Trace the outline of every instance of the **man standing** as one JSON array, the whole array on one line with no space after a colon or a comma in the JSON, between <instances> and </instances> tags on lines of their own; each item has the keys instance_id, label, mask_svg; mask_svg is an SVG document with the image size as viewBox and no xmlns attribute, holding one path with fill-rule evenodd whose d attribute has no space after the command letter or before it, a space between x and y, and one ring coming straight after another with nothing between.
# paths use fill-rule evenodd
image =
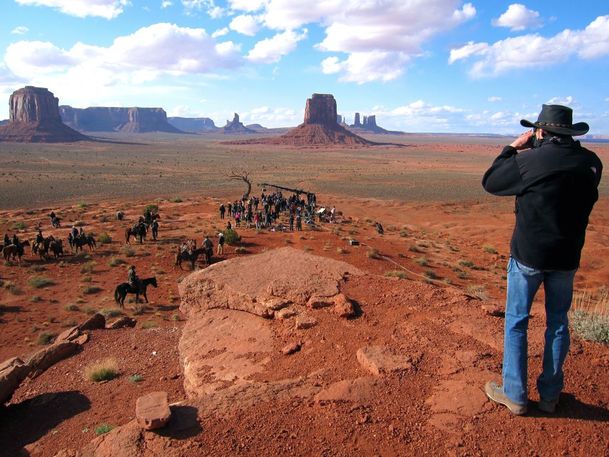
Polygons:
<instances>
[{"instance_id":1,"label":"man standing","mask_svg":"<svg viewBox=\"0 0 609 457\"><path fill-rule=\"evenodd\" d=\"M224 234L225 233L219 232L218 235L218 241L217 254L219 255L223 255L223 249L225 241Z\"/></svg>"},{"instance_id":2,"label":"man standing","mask_svg":"<svg viewBox=\"0 0 609 457\"><path fill-rule=\"evenodd\" d=\"M523 134L510 145L505 147L484 176L482 184L486 191L499 196L516 196L516 223L511 241L511 253L508 265L503 367L503 385L488 381L485 387L486 394L492 401L504 405L514 414L521 415L527 413L527 335L529 312L538 287L543 283L545 292L546 326L542 372L536 381L540 398L538 409L548 413L554 412L564 385L563 365L569 349L568 311L571 305L574 276L579 264L590 212L598 197L598 186L601 178L602 164L596 155L573 140L572 136L584 135L590 127L584 122L572 124L572 109L559 105L544 105L536 123L521 119L521 126L535 129Z\"/></svg>"}]
</instances>

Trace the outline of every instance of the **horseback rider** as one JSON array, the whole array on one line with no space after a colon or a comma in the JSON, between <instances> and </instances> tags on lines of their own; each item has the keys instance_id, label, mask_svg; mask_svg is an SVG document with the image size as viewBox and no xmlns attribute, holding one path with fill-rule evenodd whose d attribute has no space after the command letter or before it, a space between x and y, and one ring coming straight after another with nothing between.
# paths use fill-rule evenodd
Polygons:
<instances>
[{"instance_id":1,"label":"horseback rider","mask_svg":"<svg viewBox=\"0 0 609 457\"><path fill-rule=\"evenodd\" d=\"M11 244L11 241L7 233L5 233L4 236L4 246L7 246Z\"/></svg>"},{"instance_id":2,"label":"horseback rider","mask_svg":"<svg viewBox=\"0 0 609 457\"><path fill-rule=\"evenodd\" d=\"M18 237L17 234L14 234L12 238L12 244L18 247L20 247L20 242Z\"/></svg>"},{"instance_id":3,"label":"horseback rider","mask_svg":"<svg viewBox=\"0 0 609 457\"><path fill-rule=\"evenodd\" d=\"M213 243L209 237L210 236L206 235L202 243L202 245L205 250L208 259L211 259L213 255Z\"/></svg>"},{"instance_id":4,"label":"horseback rider","mask_svg":"<svg viewBox=\"0 0 609 457\"><path fill-rule=\"evenodd\" d=\"M128 282L132 289L137 291L142 289L141 288L141 282L136 272L136 267L133 265L131 265L128 270Z\"/></svg>"},{"instance_id":5,"label":"horseback rider","mask_svg":"<svg viewBox=\"0 0 609 457\"><path fill-rule=\"evenodd\" d=\"M78 237L79 233L77 227L74 225L73 225L70 233L72 237L73 241L74 240Z\"/></svg>"},{"instance_id":6,"label":"horseback rider","mask_svg":"<svg viewBox=\"0 0 609 457\"><path fill-rule=\"evenodd\" d=\"M152 214L149 208L146 208L145 212L144 213L144 220L146 224L150 225L152 221Z\"/></svg>"},{"instance_id":7,"label":"horseback rider","mask_svg":"<svg viewBox=\"0 0 609 457\"><path fill-rule=\"evenodd\" d=\"M44 245L44 237L40 228L39 228L36 236L35 243L36 246L39 247Z\"/></svg>"}]
</instances>

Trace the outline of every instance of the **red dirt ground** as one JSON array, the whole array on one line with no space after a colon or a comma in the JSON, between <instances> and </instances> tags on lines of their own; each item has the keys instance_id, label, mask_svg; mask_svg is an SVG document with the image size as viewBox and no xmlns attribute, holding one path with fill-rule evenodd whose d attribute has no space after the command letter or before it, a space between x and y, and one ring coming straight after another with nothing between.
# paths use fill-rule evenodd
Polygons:
<instances>
[{"instance_id":1,"label":"red dirt ground","mask_svg":"<svg viewBox=\"0 0 609 457\"><path fill-rule=\"evenodd\" d=\"M567 385L559 413L552 418L534 412L530 417L515 417L486 401L482 392L483 381L500 372L502 319L485 315L481 305L501 304L505 289L504 278L513 219L510 199L481 203L424 204L319 195L323 204L334 205L344 214L345 223L324 225L321 231L281 233L239 228L248 254L288 245L349 263L373 275L345 283L344 292L361 304L364 313L357 324L357 340L343 341L341 332L328 321L308 334L311 350L306 357L276 358L271 363L277 378L308 373L315 367L334 368L323 383L365 373L356 363L339 364L343 354L363 345L390 341L421 357L414 372L379 379L375 397L359 401L321 404L310 399L283 401L233 409L223 414L200 412L201 431L194 436L178 440L158 455L310 455L333 456L370 455L609 455L609 438L606 432L609 419L609 348L575 339L566 367ZM84 256L69 255L58 262L36 260L28 250L21 264L1 266L0 360L34 352L40 332L60 333L65 327L84 321L92 311L115 308L112 295L115 285L126 280L126 265L135 264L141 277L157 276L160 288L149 290L150 304L137 316L128 304L126 312L139 320L136 329L95 330L81 353L56 365L36 379L24 383L0 414L0 455L13 456L26 444L31 455L52 456L63 448L80 449L95 437L94 429L100 424L123 425L133 418L136 397L153 390L167 390L171 402L185 399L177 346L183 322L178 309L177 282L190 272L173 266L173 256L180 238L195 238L200 245L204 233L214 234L224 226L217 215L218 199L192 197L178 203L159 201L161 217L160 241L132 242L133 253L125 251L123 232L142 212L148 201L107 200L81 208L76 206L55 208L68 228L69 221L84 220L86 232L108 233L113 241ZM609 282L609 200L603 198L593 211L576 289L595 291ZM42 221L45 232L65 239L69 228L48 229L48 207L32 211L1 211L2 231L23 220L29 228ZM108 356L117 358L122 372L118 379L96 385L84 379L83 368L92 361ZM542 293L531 311L531 374L539 371L543 321ZM482 298L462 309L451 303L456 288ZM27 283L34 275L51 279L55 284L38 290ZM405 280L380 278L402 266L407 269ZM128 208L124 223L113 220L117 208ZM386 235L377 235L372 222L382 221ZM345 239L354 237L365 245L351 248ZM144 376L141 383L128 382L132 373ZM117 256L127 264L113 267L108 263ZM371 258L367 252L374 247L384 258ZM220 260L237 256L231 246ZM86 294L88 286L98 286L102 291ZM35 232L28 230L21 237L33 238Z\"/></svg>"}]
</instances>

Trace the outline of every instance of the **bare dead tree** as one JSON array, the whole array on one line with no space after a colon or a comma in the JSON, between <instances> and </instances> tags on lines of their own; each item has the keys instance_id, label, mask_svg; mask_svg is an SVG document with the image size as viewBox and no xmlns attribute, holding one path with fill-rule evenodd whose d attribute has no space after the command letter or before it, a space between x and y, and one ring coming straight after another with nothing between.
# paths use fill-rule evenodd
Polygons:
<instances>
[{"instance_id":1,"label":"bare dead tree","mask_svg":"<svg viewBox=\"0 0 609 457\"><path fill-rule=\"evenodd\" d=\"M239 180L244 182L247 186L247 190L244 196L247 200L251 192L252 185L249 172L245 170L239 171L235 170L231 170L227 175L228 178L234 180Z\"/></svg>"}]
</instances>

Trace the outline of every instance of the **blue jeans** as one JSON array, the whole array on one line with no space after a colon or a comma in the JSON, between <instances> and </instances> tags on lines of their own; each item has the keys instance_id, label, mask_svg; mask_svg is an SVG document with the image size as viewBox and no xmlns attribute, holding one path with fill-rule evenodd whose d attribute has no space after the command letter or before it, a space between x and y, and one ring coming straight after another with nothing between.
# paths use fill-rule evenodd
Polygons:
<instances>
[{"instance_id":1,"label":"blue jeans","mask_svg":"<svg viewBox=\"0 0 609 457\"><path fill-rule=\"evenodd\" d=\"M504 394L512 401L521 405L526 405L528 401L527 386L527 351L528 347L527 336L529 315L532 303L539 286L543 283L545 292L546 326L542 372L537 381L537 388L542 399L547 400L557 400L564 385L563 364L568 353L570 341L568 323L568 312L571 305L573 290L573 282L576 270L567 271L549 270L539 270L523 265L510 256L508 267L507 295L504 340L503 379Z\"/></svg>"}]
</instances>

